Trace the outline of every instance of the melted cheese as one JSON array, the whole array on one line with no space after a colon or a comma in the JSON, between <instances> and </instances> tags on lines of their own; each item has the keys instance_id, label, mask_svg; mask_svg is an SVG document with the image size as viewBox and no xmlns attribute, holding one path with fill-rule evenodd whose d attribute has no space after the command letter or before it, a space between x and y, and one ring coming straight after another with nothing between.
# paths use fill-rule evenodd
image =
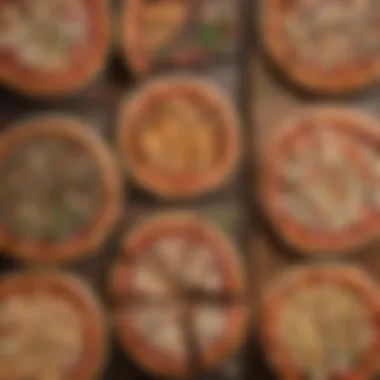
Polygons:
<instances>
[{"instance_id":1,"label":"melted cheese","mask_svg":"<svg viewBox=\"0 0 380 380\"><path fill-rule=\"evenodd\" d=\"M305 158L298 154L290 153L290 158L285 162L283 175L284 185L280 198L285 212L298 222L310 228L314 228L330 230L340 230L353 224L362 218L364 213L367 195L365 186L362 180L359 167L352 163L349 152L350 149L361 150L357 142L350 138L331 131L328 127L321 126L317 133L310 134L307 146L308 150Z\"/></svg>"},{"instance_id":2,"label":"melted cheese","mask_svg":"<svg viewBox=\"0 0 380 380\"><path fill-rule=\"evenodd\" d=\"M198 342L202 347L206 347L213 343L218 337L222 336L225 330L225 326L227 322L226 317L226 310L210 306L202 306L196 311L194 321L196 336Z\"/></svg>"},{"instance_id":3,"label":"melted cheese","mask_svg":"<svg viewBox=\"0 0 380 380\"><path fill-rule=\"evenodd\" d=\"M284 31L290 45L294 48L299 60L305 61L309 64L323 70L330 70L363 58L371 58L380 52L380 32L377 25L380 14L380 8L371 0L356 0L343 2L339 0L321 1L311 1L299 0L296 6L286 12L284 16Z\"/></svg>"},{"instance_id":4,"label":"melted cheese","mask_svg":"<svg viewBox=\"0 0 380 380\"><path fill-rule=\"evenodd\" d=\"M28 67L39 70L57 70L66 66L69 62L71 50L74 46L82 43L86 40L88 32L88 22L86 10L82 0L35 0L31 2L25 2L21 0L7 2L2 6L0 14L0 49L7 50L22 64Z\"/></svg>"},{"instance_id":5,"label":"melted cheese","mask_svg":"<svg viewBox=\"0 0 380 380\"><path fill-rule=\"evenodd\" d=\"M82 322L73 307L64 301L45 294L39 294L27 297L21 296L10 297L0 304L0 377L5 378L14 376L18 378L44 378L46 371L51 371L58 374L68 370L76 363L83 348Z\"/></svg>"},{"instance_id":6,"label":"melted cheese","mask_svg":"<svg viewBox=\"0 0 380 380\"><path fill-rule=\"evenodd\" d=\"M186 351L185 340L180 318L180 314L182 309L180 304L174 304L165 306L153 305L147 305L138 309L131 311L133 324L139 333L142 339L152 345L157 349L166 354L172 355L177 358L184 358L187 352Z\"/></svg>"},{"instance_id":7,"label":"melted cheese","mask_svg":"<svg viewBox=\"0 0 380 380\"><path fill-rule=\"evenodd\" d=\"M279 314L277 333L283 346L289 353L294 361L308 378L314 379L318 378L326 379L340 371L347 371L358 363L371 343L372 335L372 330L369 317L356 296L343 289L327 285L318 285L301 290L287 298Z\"/></svg>"}]
</instances>

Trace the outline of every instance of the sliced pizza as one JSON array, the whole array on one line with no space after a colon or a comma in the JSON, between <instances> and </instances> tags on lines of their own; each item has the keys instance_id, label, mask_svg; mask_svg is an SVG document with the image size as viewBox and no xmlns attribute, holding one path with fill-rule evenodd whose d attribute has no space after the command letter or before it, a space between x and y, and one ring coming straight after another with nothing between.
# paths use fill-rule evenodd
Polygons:
<instances>
[{"instance_id":1,"label":"sliced pizza","mask_svg":"<svg viewBox=\"0 0 380 380\"><path fill-rule=\"evenodd\" d=\"M378 199L379 187L378 162L380 151L380 133L376 130L377 122L371 118L358 112L346 109L336 109L329 108L310 110L287 122L282 126L278 136L269 148L261 170L261 198L263 206L277 232L287 241L302 251L313 253L331 253L349 251L367 243L378 235L379 224Z\"/></svg>"},{"instance_id":2,"label":"sliced pizza","mask_svg":"<svg viewBox=\"0 0 380 380\"><path fill-rule=\"evenodd\" d=\"M241 341L245 330L247 307L244 301L245 282L237 255L226 238L211 226L194 215L174 213L154 216L144 220L136 228L124 241L121 252L110 275L110 291L112 296L115 323L119 338L125 350L131 354L138 364L150 372L162 376L189 376L193 371L212 367L233 350ZM149 268L142 277L141 267Z\"/></svg>"},{"instance_id":3,"label":"sliced pizza","mask_svg":"<svg viewBox=\"0 0 380 380\"><path fill-rule=\"evenodd\" d=\"M106 345L104 319L101 310L95 297L86 285L71 275L33 271L2 276L0 288L0 378L19 380L25 379L58 380L76 380L89 379L98 374L104 360Z\"/></svg>"},{"instance_id":4,"label":"sliced pizza","mask_svg":"<svg viewBox=\"0 0 380 380\"><path fill-rule=\"evenodd\" d=\"M36 0L31 2L26 0L5 0L0 3L0 79L12 86L31 95L48 96L65 94L71 92L88 83L99 71L106 58L109 39L108 11L104 0Z\"/></svg>"},{"instance_id":5,"label":"sliced pizza","mask_svg":"<svg viewBox=\"0 0 380 380\"><path fill-rule=\"evenodd\" d=\"M378 287L359 269L347 266L320 266L300 268L286 274L275 282L264 297L261 319L261 332L263 345L270 362L281 376L286 379L346 379L355 380L368 379L376 371L380 352L380 322L379 318L380 302Z\"/></svg>"},{"instance_id":6,"label":"sliced pizza","mask_svg":"<svg viewBox=\"0 0 380 380\"><path fill-rule=\"evenodd\" d=\"M0 191L0 242L14 257L34 261L50 262L73 259L96 248L104 239L116 220L119 213L120 189L119 179L115 160L105 145L83 121L63 115L46 115L22 121L2 134L0 141L0 176L2 180Z\"/></svg>"},{"instance_id":7,"label":"sliced pizza","mask_svg":"<svg viewBox=\"0 0 380 380\"><path fill-rule=\"evenodd\" d=\"M212 190L225 181L237 162L239 148L238 127L233 110L215 87L211 84L195 78L162 78L144 87L133 99L129 99L121 106L118 118L117 139L120 151L126 168L141 186L164 198L180 198L198 195L199 193Z\"/></svg>"},{"instance_id":8,"label":"sliced pizza","mask_svg":"<svg viewBox=\"0 0 380 380\"><path fill-rule=\"evenodd\" d=\"M122 10L121 25L121 47L123 52L124 58L136 75L142 75L147 73L154 66L159 55L163 55L180 33L189 19L191 5L188 0L132 0L124 3Z\"/></svg>"},{"instance_id":9,"label":"sliced pizza","mask_svg":"<svg viewBox=\"0 0 380 380\"><path fill-rule=\"evenodd\" d=\"M327 93L339 93L355 90L371 83L378 78L380 66L380 32L378 25L380 18L380 7L377 0L268 0L263 2L261 25L261 34L267 52L283 71L298 83L313 91Z\"/></svg>"}]
</instances>

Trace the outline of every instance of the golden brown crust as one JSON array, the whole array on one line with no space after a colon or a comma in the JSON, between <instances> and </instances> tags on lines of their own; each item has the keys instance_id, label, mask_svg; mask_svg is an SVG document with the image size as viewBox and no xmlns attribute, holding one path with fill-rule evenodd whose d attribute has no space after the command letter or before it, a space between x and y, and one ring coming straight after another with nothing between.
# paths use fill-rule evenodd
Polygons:
<instances>
[{"instance_id":1,"label":"golden brown crust","mask_svg":"<svg viewBox=\"0 0 380 380\"><path fill-rule=\"evenodd\" d=\"M307 64L293 59L289 59L288 46L284 38L284 34L280 27L283 21L283 13L281 4L285 0L268 0L263 2L260 25L260 32L266 51L274 62L278 65L280 69L288 75L291 80L311 91L318 92L336 94L352 91L371 85L378 77L380 66L380 56L376 59L370 62L366 62L348 65L332 72L328 73L316 69Z\"/></svg>"},{"instance_id":2,"label":"golden brown crust","mask_svg":"<svg viewBox=\"0 0 380 380\"><path fill-rule=\"evenodd\" d=\"M13 127L0 138L0 160L12 150L16 145L34 137L43 136L61 136L79 143L92 158L96 161L99 171L103 193L103 203L94 222L86 233L58 244L47 244L25 240L7 235L0 225L0 241L7 250L16 258L34 261L49 262L57 262L74 259L85 254L99 246L106 237L110 229L119 217L121 194L121 187L116 162L100 138L84 123L80 120L67 116L50 114L22 121Z\"/></svg>"},{"instance_id":3,"label":"golden brown crust","mask_svg":"<svg viewBox=\"0 0 380 380\"><path fill-rule=\"evenodd\" d=\"M88 286L74 276L57 272L33 271L24 271L19 273L2 276L0 287L0 302L11 296L18 295L29 295L41 291L64 299L72 305L85 322L83 325L83 337L84 345L80 359L68 375L67 379L74 380L91 380L97 375L103 366L107 347L104 316L102 310L95 297Z\"/></svg>"},{"instance_id":4,"label":"golden brown crust","mask_svg":"<svg viewBox=\"0 0 380 380\"><path fill-rule=\"evenodd\" d=\"M126 170L130 170L133 177L141 186L164 198L183 198L214 190L229 178L230 174L236 166L238 159L240 142L237 119L234 111L218 90L209 82L190 77L167 77L155 81L142 89L132 100L128 98L121 106L117 120L117 141ZM133 136L135 132L135 123L137 112L149 112L149 100L170 96L177 93L186 95L190 93L197 97L197 101L208 104L218 116L221 140L220 149L224 150L218 161L204 174L197 174L192 176L183 174L171 175L162 170L158 170L138 163L133 152Z\"/></svg>"},{"instance_id":5,"label":"golden brown crust","mask_svg":"<svg viewBox=\"0 0 380 380\"><path fill-rule=\"evenodd\" d=\"M262 342L271 363L284 379L302 379L302 375L281 345L276 334L277 322L277 316L285 297L293 292L303 288L309 284L322 283L336 284L356 293L368 312L374 325L373 334L375 334L374 342L357 367L349 372L340 376L341 380L357 380L368 379L377 368L378 357L380 353L380 322L379 318L380 306L380 299L378 295L378 288L365 273L358 269L347 265L334 266L316 265L315 266L301 267L283 275L280 279L278 279L266 293L263 299L261 317L261 326L260 331Z\"/></svg>"},{"instance_id":6,"label":"golden brown crust","mask_svg":"<svg viewBox=\"0 0 380 380\"><path fill-rule=\"evenodd\" d=\"M260 196L262 208L269 218L276 231L285 242L295 247L302 253L321 255L338 254L350 252L367 244L377 237L380 224L379 215L373 210L367 210L367 216L349 228L340 231L328 233L317 232L297 222L289 215L278 208L276 200L278 195L283 162L290 144L302 134L300 127L305 121L321 119L331 121L337 120L336 124L328 126L343 133L357 136L358 141L366 141L370 145L380 147L380 138L377 127L378 122L370 117L357 111L341 108L324 107L309 110L286 122L279 128L279 132L268 149L260 169L261 184L260 189ZM351 159L363 169L363 178L366 170L362 157L352 152Z\"/></svg>"},{"instance_id":7,"label":"golden brown crust","mask_svg":"<svg viewBox=\"0 0 380 380\"><path fill-rule=\"evenodd\" d=\"M129 351L136 361L153 373L169 376L184 377L189 374L191 363L186 360L180 360L160 351L141 339L135 329L128 310L117 304L121 297L131 294L131 263L136 256L145 252L151 241L172 232L179 236L186 236L190 239L201 241L208 246L213 248L213 253L219 256L218 260L224 281L224 286L222 292L239 297L243 295L245 290L245 282L237 254L229 241L216 229L193 214L183 212L171 212L146 218L136 227L132 233L127 235L123 241L121 254L117 260L109 278L109 288L115 302L115 322L119 337L125 349ZM202 365L206 368L210 368L235 349L241 342L246 331L248 310L246 304L236 304L224 306L222 310L226 317L225 330L214 342L201 351ZM208 307L200 305L190 309L186 308L185 313L192 312L197 313L197 308ZM181 315L178 322L183 330L183 321L185 316Z\"/></svg>"},{"instance_id":8,"label":"golden brown crust","mask_svg":"<svg viewBox=\"0 0 380 380\"><path fill-rule=\"evenodd\" d=\"M48 96L63 96L79 90L88 84L99 72L106 61L110 39L110 20L108 0L82 0L85 4L90 15L90 29L89 38L84 45L81 45L75 50L76 58L71 60L70 66L58 71L52 73L40 72L30 69L19 64L9 55L1 55L0 72L0 77L3 82L11 87L23 92L28 95L41 97ZM0 0L0 4L6 0Z\"/></svg>"}]
</instances>

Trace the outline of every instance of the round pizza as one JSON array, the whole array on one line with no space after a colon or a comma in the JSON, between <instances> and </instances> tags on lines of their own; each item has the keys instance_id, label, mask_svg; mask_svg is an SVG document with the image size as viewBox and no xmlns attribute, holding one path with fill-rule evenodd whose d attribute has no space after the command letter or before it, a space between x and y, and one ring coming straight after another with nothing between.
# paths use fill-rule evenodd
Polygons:
<instances>
[{"instance_id":1,"label":"round pizza","mask_svg":"<svg viewBox=\"0 0 380 380\"><path fill-rule=\"evenodd\" d=\"M191 214L174 213L155 216L146 219L124 240L121 252L113 268L110 279L110 289L113 301L114 320L121 344L140 365L154 374L164 376L187 376L196 371L212 367L234 350L243 339L246 323L245 282L238 255L224 236L208 223Z\"/></svg>"},{"instance_id":2,"label":"round pizza","mask_svg":"<svg viewBox=\"0 0 380 380\"><path fill-rule=\"evenodd\" d=\"M106 1L98 0L3 0L0 5L0 79L13 87L32 95L45 96L60 95L71 92L88 83L100 69L107 55L109 39L108 11L106 5Z\"/></svg>"},{"instance_id":3,"label":"round pizza","mask_svg":"<svg viewBox=\"0 0 380 380\"><path fill-rule=\"evenodd\" d=\"M83 122L66 116L46 115L24 121L4 132L0 139L0 242L14 257L35 261L59 261L75 258L95 248L103 241L118 215L119 210L120 190L118 174L115 161L105 145Z\"/></svg>"},{"instance_id":4,"label":"round pizza","mask_svg":"<svg viewBox=\"0 0 380 380\"><path fill-rule=\"evenodd\" d=\"M118 118L117 135L118 143L126 168L140 185L162 197L171 198L183 198L212 190L227 180L237 161L239 148L238 128L234 112L220 93L210 84L198 79L168 78L158 80L144 87L133 99L129 99L121 106Z\"/></svg>"},{"instance_id":5,"label":"round pizza","mask_svg":"<svg viewBox=\"0 0 380 380\"><path fill-rule=\"evenodd\" d=\"M92 379L101 368L105 356L106 344L103 314L94 296L87 285L70 275L35 271L6 275L1 278L0 291L0 378L5 379L20 380L27 379L56 380L75 380Z\"/></svg>"},{"instance_id":6,"label":"round pizza","mask_svg":"<svg viewBox=\"0 0 380 380\"><path fill-rule=\"evenodd\" d=\"M313 253L328 253L348 251L367 243L377 236L379 228L379 212L380 200L379 196L380 174L379 160L380 150L380 135L376 121L358 112L346 109L313 109L300 115L282 126L279 134L268 149L261 171L261 202L274 227L284 239L302 251Z\"/></svg>"},{"instance_id":7,"label":"round pizza","mask_svg":"<svg viewBox=\"0 0 380 380\"><path fill-rule=\"evenodd\" d=\"M380 354L380 306L379 289L358 269L345 266L312 266L297 269L279 279L268 291L263 300L261 320L261 330L262 340L267 357L282 378L295 380L308 379L325 379L358 380L369 379L378 367L378 358Z\"/></svg>"},{"instance_id":8,"label":"round pizza","mask_svg":"<svg viewBox=\"0 0 380 380\"><path fill-rule=\"evenodd\" d=\"M380 30L378 26L380 19L380 3L376 0L268 0L263 3L261 26L261 32L265 47L269 55L290 78L311 90L319 92L336 93L355 90L376 80L379 74L380 64Z\"/></svg>"},{"instance_id":9,"label":"round pizza","mask_svg":"<svg viewBox=\"0 0 380 380\"><path fill-rule=\"evenodd\" d=\"M179 35L184 26L189 18L189 11L191 6L188 0L132 0L124 3L122 11L121 23L122 27L121 36L121 46L125 59L135 74L139 75L147 73L163 53L164 55Z\"/></svg>"}]
</instances>

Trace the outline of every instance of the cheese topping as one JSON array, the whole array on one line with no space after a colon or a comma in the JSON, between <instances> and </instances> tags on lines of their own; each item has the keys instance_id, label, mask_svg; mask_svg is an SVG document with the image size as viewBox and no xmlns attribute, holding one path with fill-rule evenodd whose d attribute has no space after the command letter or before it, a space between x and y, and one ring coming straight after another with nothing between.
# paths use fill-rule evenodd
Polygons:
<instances>
[{"instance_id":1,"label":"cheese topping","mask_svg":"<svg viewBox=\"0 0 380 380\"><path fill-rule=\"evenodd\" d=\"M291 357L294 362L308 379L317 380L324 380L332 378L332 376L346 372L358 364L371 344L373 335L370 319L366 311L355 294L336 286L326 285L313 285L289 295L282 305L278 318L277 333L281 343Z\"/></svg>"},{"instance_id":2,"label":"cheese topping","mask_svg":"<svg viewBox=\"0 0 380 380\"><path fill-rule=\"evenodd\" d=\"M0 303L0 378L7 378L44 379L46 375L58 376L64 372L68 371L76 364L83 349L83 331L82 322L74 309L68 302L46 294L34 294L34 295L10 297Z\"/></svg>"},{"instance_id":3,"label":"cheese topping","mask_svg":"<svg viewBox=\"0 0 380 380\"><path fill-rule=\"evenodd\" d=\"M71 238L77 234L83 232L91 226L99 210L102 191L99 172L96 162L80 145L67 139L50 137L45 137L27 141L14 147L0 162L0 175L2 182L0 189L0 221L2 225L9 233L18 238L35 240L47 243L56 243Z\"/></svg>"},{"instance_id":4,"label":"cheese topping","mask_svg":"<svg viewBox=\"0 0 380 380\"><path fill-rule=\"evenodd\" d=\"M363 179L361 168L357 161L357 156L362 157L367 147L353 137L331 130L327 124L318 126L310 131L308 135L303 137L292 146L284 163L282 176L283 181L280 196L280 207L296 221L312 229L314 228L327 231L339 231L356 223L364 217L371 198L375 195L375 188L368 190Z\"/></svg>"},{"instance_id":5,"label":"cheese topping","mask_svg":"<svg viewBox=\"0 0 380 380\"><path fill-rule=\"evenodd\" d=\"M302 61L320 70L335 70L347 65L358 64L362 61L371 60L380 54L380 31L378 24L380 17L380 8L378 0L296 0L293 5L284 9L284 20L283 27L284 33L291 47L296 60Z\"/></svg>"},{"instance_id":6,"label":"cheese topping","mask_svg":"<svg viewBox=\"0 0 380 380\"><path fill-rule=\"evenodd\" d=\"M166 99L147 113L140 116L137 129L138 137L137 142L142 160L147 165L171 173L194 172L205 172L214 164L217 154L217 129L216 120L212 112L204 107L194 105L183 99Z\"/></svg>"},{"instance_id":7,"label":"cheese topping","mask_svg":"<svg viewBox=\"0 0 380 380\"><path fill-rule=\"evenodd\" d=\"M210 248L200 243L185 240L180 238L162 238L154 247L159 257L172 275L180 280L186 286L195 287L199 290L206 292L221 291L223 283L222 276L219 265L215 258L213 253Z\"/></svg>"},{"instance_id":8,"label":"cheese topping","mask_svg":"<svg viewBox=\"0 0 380 380\"><path fill-rule=\"evenodd\" d=\"M160 305L147 305L130 311L134 326L142 338L151 345L162 352L173 356L178 359L182 359L185 358L187 353L184 333L182 327L181 312L183 311L180 303L162 306Z\"/></svg>"},{"instance_id":9,"label":"cheese topping","mask_svg":"<svg viewBox=\"0 0 380 380\"><path fill-rule=\"evenodd\" d=\"M47 71L59 70L67 66L71 58L70 54L73 48L84 43L89 33L88 17L85 6L82 0L14 0L4 2L0 9L0 51L10 52L19 63L34 70Z\"/></svg>"}]
</instances>

